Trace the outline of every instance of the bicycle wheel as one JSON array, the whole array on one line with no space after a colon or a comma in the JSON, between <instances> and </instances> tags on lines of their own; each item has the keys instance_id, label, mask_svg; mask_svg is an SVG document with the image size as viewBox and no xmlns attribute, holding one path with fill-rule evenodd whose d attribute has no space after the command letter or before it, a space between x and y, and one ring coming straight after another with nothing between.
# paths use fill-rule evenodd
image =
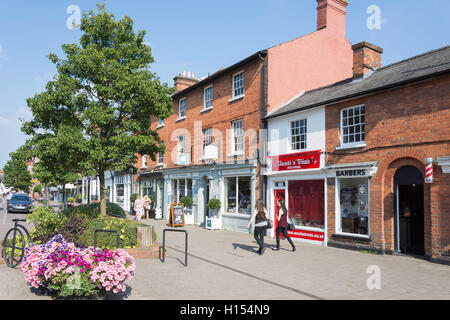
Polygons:
<instances>
[{"instance_id":1,"label":"bicycle wheel","mask_svg":"<svg viewBox=\"0 0 450 320\"><path fill-rule=\"evenodd\" d=\"M13 228L8 231L5 237L2 245L3 257L8 267L13 268L17 267L22 261L25 253L26 241L23 232L18 228Z\"/></svg>"},{"instance_id":2,"label":"bicycle wheel","mask_svg":"<svg viewBox=\"0 0 450 320\"><path fill-rule=\"evenodd\" d=\"M23 232L26 237L26 245L30 244L31 242L31 237L27 229L22 225L18 224L17 227L19 227Z\"/></svg>"}]
</instances>

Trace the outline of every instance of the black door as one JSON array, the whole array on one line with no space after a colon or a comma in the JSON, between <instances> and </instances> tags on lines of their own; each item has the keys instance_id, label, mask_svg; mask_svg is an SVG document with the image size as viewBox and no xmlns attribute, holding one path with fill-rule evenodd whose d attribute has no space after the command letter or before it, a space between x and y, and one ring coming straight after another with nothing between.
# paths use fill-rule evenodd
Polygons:
<instances>
[{"instance_id":1,"label":"black door","mask_svg":"<svg viewBox=\"0 0 450 320\"><path fill-rule=\"evenodd\" d=\"M396 228L396 235L397 247L400 252L408 254L424 255L424 191L423 176L417 168L410 166L398 169L395 177L396 189L398 193L395 198L398 200L396 211L396 218L398 225Z\"/></svg>"}]
</instances>

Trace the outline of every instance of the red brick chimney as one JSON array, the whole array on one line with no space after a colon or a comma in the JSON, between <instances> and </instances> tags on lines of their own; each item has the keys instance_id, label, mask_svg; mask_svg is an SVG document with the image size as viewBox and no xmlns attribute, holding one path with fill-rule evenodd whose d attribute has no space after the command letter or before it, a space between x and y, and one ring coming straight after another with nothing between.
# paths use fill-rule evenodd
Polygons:
<instances>
[{"instance_id":1,"label":"red brick chimney","mask_svg":"<svg viewBox=\"0 0 450 320\"><path fill-rule=\"evenodd\" d=\"M381 67L381 61L382 57L383 49L377 46L367 42L362 42L352 46L354 54L353 69L353 78L363 77L370 72L375 70Z\"/></svg>"},{"instance_id":2,"label":"red brick chimney","mask_svg":"<svg viewBox=\"0 0 450 320\"><path fill-rule=\"evenodd\" d=\"M346 9L348 2L344 0L317 0L318 4L317 10L318 14L317 21L317 30L327 28L345 36L346 30Z\"/></svg>"},{"instance_id":3,"label":"red brick chimney","mask_svg":"<svg viewBox=\"0 0 450 320\"><path fill-rule=\"evenodd\" d=\"M181 91L199 82L199 79L195 78L195 75L192 73L184 71L182 74L177 75L174 79L174 84L176 91L176 93Z\"/></svg>"}]
</instances>

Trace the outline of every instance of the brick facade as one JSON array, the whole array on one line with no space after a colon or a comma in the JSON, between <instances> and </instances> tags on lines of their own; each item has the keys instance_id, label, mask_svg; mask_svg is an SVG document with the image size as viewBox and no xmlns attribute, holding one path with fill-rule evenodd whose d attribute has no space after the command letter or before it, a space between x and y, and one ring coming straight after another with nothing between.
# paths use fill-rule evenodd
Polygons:
<instances>
[{"instance_id":1,"label":"brick facade","mask_svg":"<svg viewBox=\"0 0 450 320\"><path fill-rule=\"evenodd\" d=\"M378 161L378 170L370 182L370 226L372 241L368 243L355 240L336 240L337 243L366 246L386 252L394 252L394 177L397 170L405 166L414 166L425 176L425 159L450 155L450 149L450 75L445 75L424 81L327 106L326 111L326 136L327 164L337 164ZM450 245L450 179L448 174L443 174L442 168L434 164L434 183L424 185L424 215L425 255L435 258L449 255ZM340 144L340 111L344 108L365 104L366 115L365 138L366 147L346 150L335 150ZM328 237L332 239L335 229L334 187L329 185L328 202Z\"/></svg>"}]
</instances>

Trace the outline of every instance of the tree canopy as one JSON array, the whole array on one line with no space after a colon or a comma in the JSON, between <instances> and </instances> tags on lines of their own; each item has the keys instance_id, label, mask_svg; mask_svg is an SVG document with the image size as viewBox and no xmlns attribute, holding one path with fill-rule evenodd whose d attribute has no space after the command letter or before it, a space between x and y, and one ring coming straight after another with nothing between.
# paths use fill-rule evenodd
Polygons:
<instances>
[{"instance_id":1,"label":"tree canopy","mask_svg":"<svg viewBox=\"0 0 450 320\"><path fill-rule=\"evenodd\" d=\"M56 66L57 73L53 80L47 83L45 91L27 99L27 103L33 114L33 119L23 124L22 131L32 137L30 144L36 151L46 149L39 158L50 164L42 155L62 161L60 169L87 175L94 173L99 176L102 214L106 214L106 206L104 182L104 173L109 170L135 172L136 154L147 154L155 161L157 153L165 151L165 147L157 133L151 129L151 119L166 119L172 112L171 94L175 91L159 79L150 69L150 64L154 62L150 47L144 41L145 31L134 32L132 19L126 16L117 22L113 14L106 12L104 4L98 4L98 14L91 10L83 15L80 28L83 34L78 44L65 44L61 46L66 57L60 58L51 53L48 57ZM34 147L38 144L42 149ZM49 168L42 166L44 171Z\"/></svg>"},{"instance_id":2,"label":"tree canopy","mask_svg":"<svg viewBox=\"0 0 450 320\"><path fill-rule=\"evenodd\" d=\"M10 154L10 158L3 168L4 172L4 178L3 182L5 186L13 188L17 190L21 190L27 193L32 184L31 182L32 178L31 174L28 170L27 165L23 157L20 153L16 152Z\"/></svg>"}]
</instances>

